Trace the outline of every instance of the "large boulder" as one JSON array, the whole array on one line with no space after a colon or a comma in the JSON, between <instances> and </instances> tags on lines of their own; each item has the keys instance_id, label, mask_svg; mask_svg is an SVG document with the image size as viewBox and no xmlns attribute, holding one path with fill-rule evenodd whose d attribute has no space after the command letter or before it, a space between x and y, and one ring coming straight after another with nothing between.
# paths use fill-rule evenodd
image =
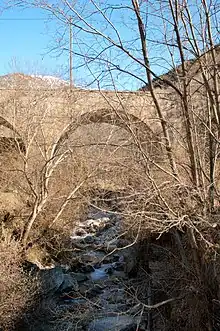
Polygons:
<instances>
[{"instance_id":1,"label":"large boulder","mask_svg":"<svg viewBox=\"0 0 220 331\"><path fill-rule=\"evenodd\" d=\"M52 259L47 251L39 245L35 244L33 245L31 244L28 248L25 255L27 261L35 265L40 269L42 270L47 269L52 269L56 266L55 265Z\"/></svg>"},{"instance_id":2,"label":"large boulder","mask_svg":"<svg viewBox=\"0 0 220 331\"><path fill-rule=\"evenodd\" d=\"M103 259L104 259L105 255L105 252L101 251L97 251L99 250L95 251L91 251L85 252L85 253L81 255L81 260L83 263L87 263L92 264L92 265L97 264Z\"/></svg>"},{"instance_id":3,"label":"large boulder","mask_svg":"<svg viewBox=\"0 0 220 331\"><path fill-rule=\"evenodd\" d=\"M65 279L65 277L63 271L61 267L54 267L56 268L45 270L39 270L37 274L37 278L40 284L41 290L41 292L45 295L53 295L60 288L63 283Z\"/></svg>"},{"instance_id":4,"label":"large boulder","mask_svg":"<svg viewBox=\"0 0 220 331\"><path fill-rule=\"evenodd\" d=\"M63 282L60 287L59 290L62 292L74 291L78 291L79 289L78 283L75 276L75 273L69 272L71 273L64 274L63 281Z\"/></svg>"},{"instance_id":5,"label":"large boulder","mask_svg":"<svg viewBox=\"0 0 220 331\"><path fill-rule=\"evenodd\" d=\"M74 273L64 273L62 268L60 267L55 267L55 268L47 270L42 270L38 271L38 278L41 285L41 287L42 293L52 295L56 293L63 293L71 291L78 291L79 289L78 283L77 281Z\"/></svg>"},{"instance_id":6,"label":"large boulder","mask_svg":"<svg viewBox=\"0 0 220 331\"><path fill-rule=\"evenodd\" d=\"M129 246L125 247L127 248L121 249L116 253L119 255L119 262L122 264L124 264L124 272L132 277L132 275L136 273L138 269L138 250L137 245L133 244L135 245Z\"/></svg>"}]
</instances>

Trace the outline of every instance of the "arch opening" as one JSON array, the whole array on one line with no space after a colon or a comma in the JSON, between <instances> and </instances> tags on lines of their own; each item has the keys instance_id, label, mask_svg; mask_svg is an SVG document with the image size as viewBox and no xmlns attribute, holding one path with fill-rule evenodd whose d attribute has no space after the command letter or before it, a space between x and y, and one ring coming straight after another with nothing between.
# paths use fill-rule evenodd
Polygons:
<instances>
[{"instance_id":1,"label":"arch opening","mask_svg":"<svg viewBox=\"0 0 220 331\"><path fill-rule=\"evenodd\" d=\"M116 112L112 110L106 109L99 110L85 113L72 121L65 129L57 141L54 147L53 154L56 155L65 144L73 133L81 126L85 126L93 123L94 124L98 123L101 124L110 124L118 127L123 129L127 131L143 146L144 146L151 155L154 156L161 152L161 146L158 135L154 133L152 129L143 121L139 118L132 114L129 114L123 111Z\"/></svg>"},{"instance_id":2,"label":"arch opening","mask_svg":"<svg viewBox=\"0 0 220 331\"><path fill-rule=\"evenodd\" d=\"M26 147L24 142L19 133L11 123L1 116L0 117L0 126L5 127L3 128L9 129L9 132L12 133L10 136L4 134L0 136L0 153L7 152L15 151L15 150L24 154L26 153ZM12 134L13 136L13 137L11 136Z\"/></svg>"}]
</instances>

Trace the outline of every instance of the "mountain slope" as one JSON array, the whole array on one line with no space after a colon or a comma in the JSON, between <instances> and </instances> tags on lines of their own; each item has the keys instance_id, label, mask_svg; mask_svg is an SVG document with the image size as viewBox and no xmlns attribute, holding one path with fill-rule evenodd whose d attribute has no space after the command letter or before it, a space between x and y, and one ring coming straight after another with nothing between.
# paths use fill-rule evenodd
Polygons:
<instances>
[{"instance_id":1,"label":"mountain slope","mask_svg":"<svg viewBox=\"0 0 220 331\"><path fill-rule=\"evenodd\" d=\"M9 74L2 76L0 76L0 89L49 89L60 88L68 86L68 82L57 77L52 76L34 75L28 75L21 73L11 73L13 74Z\"/></svg>"}]
</instances>

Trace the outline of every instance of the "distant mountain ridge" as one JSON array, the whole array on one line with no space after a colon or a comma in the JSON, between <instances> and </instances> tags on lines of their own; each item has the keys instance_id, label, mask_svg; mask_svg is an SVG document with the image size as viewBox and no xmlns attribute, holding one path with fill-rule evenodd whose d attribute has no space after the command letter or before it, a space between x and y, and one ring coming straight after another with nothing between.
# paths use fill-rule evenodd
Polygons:
<instances>
[{"instance_id":1,"label":"distant mountain ridge","mask_svg":"<svg viewBox=\"0 0 220 331\"><path fill-rule=\"evenodd\" d=\"M185 69L187 73L189 80L190 80L194 79L197 75L201 73L201 71L199 63L199 59L202 61L204 68L209 70L210 71L211 71L214 64L213 61L211 54L211 50L207 50L209 51L203 53L199 58L195 58L188 60L185 61ZM182 71L182 65L180 64L173 68L167 72L157 77L152 79L153 87L156 88L166 88L168 87L167 80L175 85L181 80L183 76ZM215 49L216 57L216 61L218 64L218 68L220 72L220 44L218 44L213 48ZM142 91L147 91L149 90L149 86L147 83L146 85L141 87L139 90Z\"/></svg>"},{"instance_id":2,"label":"distant mountain ridge","mask_svg":"<svg viewBox=\"0 0 220 331\"><path fill-rule=\"evenodd\" d=\"M0 89L50 89L66 87L70 84L68 82L64 80L54 76L40 75L29 75L21 73L11 73L6 75L0 76Z\"/></svg>"}]
</instances>

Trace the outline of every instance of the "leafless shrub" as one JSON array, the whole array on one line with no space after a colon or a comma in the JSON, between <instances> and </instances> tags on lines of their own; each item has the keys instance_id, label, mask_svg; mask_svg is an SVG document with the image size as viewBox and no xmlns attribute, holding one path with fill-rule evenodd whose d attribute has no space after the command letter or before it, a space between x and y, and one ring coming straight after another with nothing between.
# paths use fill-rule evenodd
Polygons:
<instances>
[{"instance_id":1,"label":"leafless shrub","mask_svg":"<svg viewBox=\"0 0 220 331\"><path fill-rule=\"evenodd\" d=\"M6 237L1 238L0 245L0 261L1 265L0 274L0 289L1 293L0 300L0 327L4 330L12 330L16 325L24 313L29 304L31 304L31 301L34 295L34 291L36 290L27 275L23 272L21 264L23 263L22 249L19 243L9 237L8 238L5 232Z\"/></svg>"},{"instance_id":2,"label":"leafless shrub","mask_svg":"<svg viewBox=\"0 0 220 331\"><path fill-rule=\"evenodd\" d=\"M183 292L187 288L190 281L195 284L197 301L201 300L204 304L198 305L198 320L192 314L189 328L205 330L214 328L212 300L219 300L218 285L208 279L216 279L216 264L206 260L206 256L210 254L214 258L218 251L219 241L216 235L210 235L219 225L214 216L215 212L219 213L219 171L218 166L220 133L219 84L219 40L219 12L213 1L202 0L195 3L200 15L194 15L195 8L190 2L173 0L165 1L144 1L132 0L129 6L107 6L91 0L92 11L89 15L82 13L77 3L73 6L66 0L51 7L50 2L26 0L15 4L43 8L51 13L63 23L69 25L71 13L71 24L82 33L94 36L94 47L88 47L88 53L79 54L84 61L84 67L89 68L88 63L102 63L108 76L115 93L109 96L100 90L95 105L99 104L101 99L105 101L105 107L99 107L101 111L86 111L82 102L73 97L71 101L82 114L67 114L68 103L61 109L66 111L61 129L58 111L53 113L54 121L54 130L48 124L52 112L51 95L46 94L26 96L16 99L16 109L20 111L25 98L27 110L27 122L23 121L21 110L15 117L17 126L24 130L27 140L26 154L23 158L23 168L19 170L31 196L32 208L26 220L23 243L26 244L34 229L41 221L46 223L49 229L59 228L65 218L71 220L71 213L80 199L89 205L90 196L83 193L93 186L100 185L107 187L109 183L116 188L118 183L125 193L121 212L125 223L125 229L136 243L140 237L162 237L166 234L170 235L170 241L174 241L177 254L182 264L190 266L185 272L187 282L179 290ZM149 112L145 120L152 124L153 130L129 110L129 104L135 103L131 97L127 100L117 91L114 73L116 69L120 75L125 74L147 85L149 103L143 106L145 112ZM92 136L98 138L93 147L88 140L82 147L82 127L95 123L115 125L129 133L122 142L114 131L108 131L108 137L103 141L94 129ZM115 10L129 13L136 24L137 44L131 46L121 34L120 29L112 19L112 14ZM160 49L160 54L168 54L161 61L161 66L168 62L172 70L171 75L158 76L154 71L151 64L150 46ZM157 41L149 39L146 32L149 27L145 18L157 16L162 27ZM142 74L138 74L127 66L121 67L106 55L114 48L117 54L135 64ZM188 299L179 305L175 313L177 322L180 307L187 314L193 302L190 292ZM93 66L89 71L93 79L100 86L99 76ZM96 56L93 54L97 41L103 44L103 51L98 48ZM205 309L207 320L205 325L200 323ZM99 28L100 19L111 31ZM137 126L144 127L145 136L140 135ZM30 120L33 108L35 112L34 120ZM185 232L183 239L178 231ZM157 91L165 85L167 89ZM215 290L208 291L214 284ZM117 141L112 140L113 132ZM155 84L155 79L162 84ZM142 79L143 72L147 78ZM188 59L192 55L193 61Z\"/></svg>"}]
</instances>

